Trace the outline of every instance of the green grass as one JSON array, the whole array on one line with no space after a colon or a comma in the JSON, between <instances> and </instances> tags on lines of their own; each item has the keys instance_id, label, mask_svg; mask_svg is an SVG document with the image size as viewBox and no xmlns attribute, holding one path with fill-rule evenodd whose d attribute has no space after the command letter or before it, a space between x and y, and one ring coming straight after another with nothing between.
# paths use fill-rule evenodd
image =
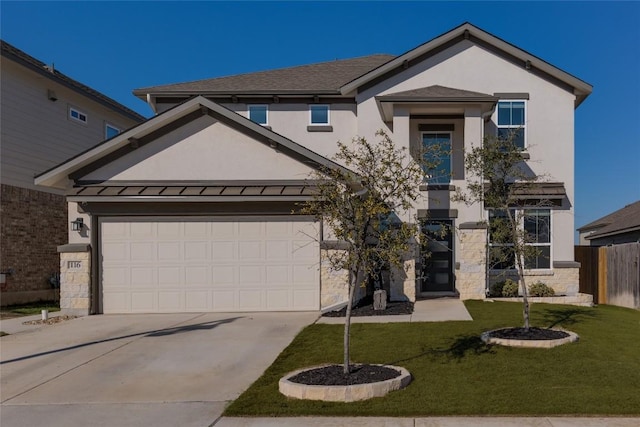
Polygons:
<instances>
[{"instance_id":1,"label":"green grass","mask_svg":"<svg viewBox=\"0 0 640 427\"><path fill-rule=\"evenodd\" d=\"M278 392L278 380L289 371L322 363L341 363L343 325L312 325L304 329L255 383L225 410L225 416L301 416L305 415L370 416L501 415L560 415L564 414L611 415L640 415L640 312L611 306L592 308L558 305L536 304L532 306L532 326L557 326L579 333L580 341L550 349L525 349L485 345L479 338L482 331L523 324L520 303L467 301L466 305L473 318L474 322L352 324L352 360L356 362L393 364L405 367L412 373L414 380L406 389L390 393L386 397L351 403L339 403L298 400L287 398Z\"/></svg>"},{"instance_id":2,"label":"green grass","mask_svg":"<svg viewBox=\"0 0 640 427\"><path fill-rule=\"evenodd\" d=\"M52 312L60 311L59 303L54 301L44 301L33 303L7 306L0 309L0 316L3 318L7 318L25 316L40 314L42 310L48 310Z\"/></svg>"}]
</instances>

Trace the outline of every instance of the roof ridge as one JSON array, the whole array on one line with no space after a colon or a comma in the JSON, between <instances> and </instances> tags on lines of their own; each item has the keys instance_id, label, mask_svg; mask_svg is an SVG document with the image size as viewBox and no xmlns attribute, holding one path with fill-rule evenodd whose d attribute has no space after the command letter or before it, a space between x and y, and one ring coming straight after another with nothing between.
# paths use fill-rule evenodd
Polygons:
<instances>
[{"instance_id":1,"label":"roof ridge","mask_svg":"<svg viewBox=\"0 0 640 427\"><path fill-rule=\"evenodd\" d=\"M35 71L39 72L51 78L56 79L62 84L66 85L88 97L92 98L96 101L109 106L114 109L120 110L124 114L139 121L145 120L146 118L112 98L99 91L88 86L57 70L53 67L36 58L4 40L0 39L1 51L3 56L14 56L10 59L21 61L24 66L30 67Z\"/></svg>"}]
</instances>

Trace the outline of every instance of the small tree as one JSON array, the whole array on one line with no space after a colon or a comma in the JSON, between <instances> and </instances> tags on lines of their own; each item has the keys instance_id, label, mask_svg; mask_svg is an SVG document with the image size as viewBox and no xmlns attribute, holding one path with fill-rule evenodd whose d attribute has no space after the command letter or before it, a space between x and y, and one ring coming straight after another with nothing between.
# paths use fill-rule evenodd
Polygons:
<instances>
[{"instance_id":1,"label":"small tree","mask_svg":"<svg viewBox=\"0 0 640 427\"><path fill-rule=\"evenodd\" d=\"M400 221L396 213L407 212L420 195L419 188L423 175L421 167L408 155L407 150L397 148L383 130L375 134L381 138L379 143L371 144L364 138L356 137L349 146L338 141L338 152L333 158L354 173L336 169L324 169L315 174L314 178L318 182L316 195L302 206L301 213L312 215L329 227L336 239L344 244L344 250L330 252L327 259L333 269L348 271L348 296L344 334L344 375L350 374L350 333L351 313L357 286L362 286L369 275L373 273L381 261L399 268L403 267L403 257L410 250L411 241L418 231L415 222Z\"/></svg>"},{"instance_id":2,"label":"small tree","mask_svg":"<svg viewBox=\"0 0 640 427\"><path fill-rule=\"evenodd\" d=\"M465 166L467 174L467 190L457 190L452 199L470 204L480 203L497 214L489 222L489 232L494 245L488 247L488 266L506 266L514 263L518 273L520 289L523 299L524 329L530 329L528 293L524 274L525 260L538 255L537 249L530 245L530 237L521 225L525 214L523 209L516 210L523 207L522 195L529 193L528 189L540 181L541 177L530 172L523 164L522 150L514 143L514 134L506 137L485 137L482 147L474 147L465 155ZM538 200L535 207L549 205L548 201ZM528 209L535 206L527 205Z\"/></svg>"}]
</instances>

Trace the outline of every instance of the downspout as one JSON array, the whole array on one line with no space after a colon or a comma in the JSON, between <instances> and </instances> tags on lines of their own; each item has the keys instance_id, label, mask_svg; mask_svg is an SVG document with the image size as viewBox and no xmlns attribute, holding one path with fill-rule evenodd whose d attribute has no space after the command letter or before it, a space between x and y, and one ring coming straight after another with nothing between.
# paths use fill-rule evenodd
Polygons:
<instances>
[{"instance_id":1,"label":"downspout","mask_svg":"<svg viewBox=\"0 0 640 427\"><path fill-rule=\"evenodd\" d=\"M488 297L490 293L490 276L489 272L490 268L490 238L489 234L490 230L487 217L487 231L485 237L485 295ZM482 142L484 145L485 129L485 124L489 117L492 116L496 109L497 103L492 106L490 110L481 115L481 124ZM485 214L485 210L483 205L481 212L481 220L485 220L484 216ZM484 200L481 202L484 204Z\"/></svg>"},{"instance_id":2,"label":"downspout","mask_svg":"<svg viewBox=\"0 0 640 427\"><path fill-rule=\"evenodd\" d=\"M147 102L151 108L154 114L157 114L157 109L155 101L155 97L154 97L149 93L147 93L146 98L147 98Z\"/></svg>"}]
</instances>

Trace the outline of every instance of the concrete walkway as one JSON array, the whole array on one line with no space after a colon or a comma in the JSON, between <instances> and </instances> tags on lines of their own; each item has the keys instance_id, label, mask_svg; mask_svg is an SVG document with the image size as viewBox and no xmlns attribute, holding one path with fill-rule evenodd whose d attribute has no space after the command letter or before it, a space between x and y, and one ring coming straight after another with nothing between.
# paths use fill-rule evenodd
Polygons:
<instances>
[{"instance_id":1,"label":"concrete walkway","mask_svg":"<svg viewBox=\"0 0 640 427\"><path fill-rule=\"evenodd\" d=\"M455 321L472 321L472 318L461 300L454 298L440 298L438 299L420 300L415 302L413 315L405 315L374 316L356 317L351 318L351 323L385 323L408 322L432 322ZM321 324L344 324L344 317L320 317L316 323Z\"/></svg>"},{"instance_id":2,"label":"concrete walkway","mask_svg":"<svg viewBox=\"0 0 640 427\"><path fill-rule=\"evenodd\" d=\"M592 418L582 417L578 418L560 417L444 417L410 418L367 417L339 418L335 417L300 417L296 418L221 418L214 427L296 427L300 426L315 427L463 427L599 427L603 426L610 427L637 427L640 423L640 418Z\"/></svg>"}]
</instances>

